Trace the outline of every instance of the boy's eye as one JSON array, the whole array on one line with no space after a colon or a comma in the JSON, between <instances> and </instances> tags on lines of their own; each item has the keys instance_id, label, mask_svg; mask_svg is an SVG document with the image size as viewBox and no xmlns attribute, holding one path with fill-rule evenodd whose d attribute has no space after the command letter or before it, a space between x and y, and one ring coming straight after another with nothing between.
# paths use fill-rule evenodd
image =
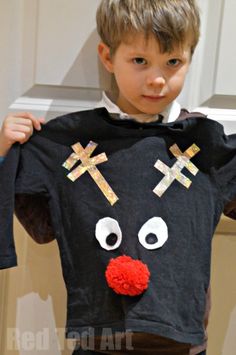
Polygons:
<instances>
[{"instance_id":1,"label":"boy's eye","mask_svg":"<svg viewBox=\"0 0 236 355\"><path fill-rule=\"evenodd\" d=\"M144 58L138 57L136 58L134 58L133 61L134 64L143 65L147 64L147 62Z\"/></svg>"},{"instance_id":2,"label":"boy's eye","mask_svg":"<svg viewBox=\"0 0 236 355\"><path fill-rule=\"evenodd\" d=\"M168 60L167 64L169 65L167 66L177 67L181 62L181 60L176 58L174 58L169 60Z\"/></svg>"}]
</instances>

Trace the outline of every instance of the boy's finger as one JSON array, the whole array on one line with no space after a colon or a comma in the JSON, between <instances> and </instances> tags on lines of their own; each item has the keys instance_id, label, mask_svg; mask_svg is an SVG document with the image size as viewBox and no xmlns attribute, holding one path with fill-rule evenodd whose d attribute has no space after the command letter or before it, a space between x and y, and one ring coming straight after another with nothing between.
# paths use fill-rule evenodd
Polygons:
<instances>
[{"instance_id":1,"label":"boy's finger","mask_svg":"<svg viewBox=\"0 0 236 355\"><path fill-rule=\"evenodd\" d=\"M44 123L45 122L45 118L43 117L38 118L36 117L32 114L28 112L20 112L22 113L18 113L14 114L14 117L23 118L29 118L32 122L33 125L35 129L40 130L41 128L41 123Z\"/></svg>"},{"instance_id":2,"label":"boy's finger","mask_svg":"<svg viewBox=\"0 0 236 355\"><path fill-rule=\"evenodd\" d=\"M31 114L29 114L28 118L29 116L29 118L32 122L34 128L38 130L42 129L41 128L41 124L40 120Z\"/></svg>"},{"instance_id":3,"label":"boy's finger","mask_svg":"<svg viewBox=\"0 0 236 355\"><path fill-rule=\"evenodd\" d=\"M31 120L35 129L40 130L41 130L41 124L44 123L45 119L43 117L37 118L33 116L29 118L31 119Z\"/></svg>"},{"instance_id":4,"label":"boy's finger","mask_svg":"<svg viewBox=\"0 0 236 355\"><path fill-rule=\"evenodd\" d=\"M21 118L19 117L26 118L34 118L34 117L36 118L34 115L29 112L20 112L16 113L10 114L12 116L17 117Z\"/></svg>"},{"instance_id":5,"label":"boy's finger","mask_svg":"<svg viewBox=\"0 0 236 355\"><path fill-rule=\"evenodd\" d=\"M33 132L33 128L32 123L30 126L28 125L19 124L15 123L16 124L12 124L10 130L13 132L23 132L27 134L32 134Z\"/></svg>"},{"instance_id":6,"label":"boy's finger","mask_svg":"<svg viewBox=\"0 0 236 355\"><path fill-rule=\"evenodd\" d=\"M38 119L40 122L41 123L45 123L45 118L43 117L39 117Z\"/></svg>"},{"instance_id":7,"label":"boy's finger","mask_svg":"<svg viewBox=\"0 0 236 355\"><path fill-rule=\"evenodd\" d=\"M34 128L38 130L41 130L41 123L42 123L39 119L35 118L31 119L31 120Z\"/></svg>"}]
</instances>

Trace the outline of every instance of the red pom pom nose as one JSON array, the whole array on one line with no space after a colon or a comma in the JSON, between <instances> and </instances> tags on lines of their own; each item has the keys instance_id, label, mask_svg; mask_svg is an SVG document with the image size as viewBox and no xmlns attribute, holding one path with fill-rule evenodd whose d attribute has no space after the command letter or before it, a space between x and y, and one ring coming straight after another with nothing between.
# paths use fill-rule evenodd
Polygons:
<instances>
[{"instance_id":1,"label":"red pom pom nose","mask_svg":"<svg viewBox=\"0 0 236 355\"><path fill-rule=\"evenodd\" d=\"M146 264L145 264L139 260L135 260L128 256L120 256L114 259L111 259L107 267L105 274L108 285L117 293L119 294L133 296L140 295L147 289L150 276L149 270Z\"/></svg>"}]
</instances>

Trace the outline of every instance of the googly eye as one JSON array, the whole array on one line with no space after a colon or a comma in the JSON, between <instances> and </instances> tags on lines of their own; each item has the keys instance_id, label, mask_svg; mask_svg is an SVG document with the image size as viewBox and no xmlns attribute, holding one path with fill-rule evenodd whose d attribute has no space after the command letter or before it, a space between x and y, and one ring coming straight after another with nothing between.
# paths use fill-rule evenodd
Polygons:
<instances>
[{"instance_id":1,"label":"googly eye","mask_svg":"<svg viewBox=\"0 0 236 355\"><path fill-rule=\"evenodd\" d=\"M95 234L96 238L100 244L103 249L107 250L112 250L116 249L120 246L122 239L122 233L118 223L115 219L109 217L105 217L105 218L99 220L96 225Z\"/></svg>"},{"instance_id":2,"label":"googly eye","mask_svg":"<svg viewBox=\"0 0 236 355\"><path fill-rule=\"evenodd\" d=\"M154 217L150 219L143 225L138 234L139 241L143 247L147 249L152 250L160 248L164 245L168 238L168 229L166 224L162 218L160 217Z\"/></svg>"}]
</instances>

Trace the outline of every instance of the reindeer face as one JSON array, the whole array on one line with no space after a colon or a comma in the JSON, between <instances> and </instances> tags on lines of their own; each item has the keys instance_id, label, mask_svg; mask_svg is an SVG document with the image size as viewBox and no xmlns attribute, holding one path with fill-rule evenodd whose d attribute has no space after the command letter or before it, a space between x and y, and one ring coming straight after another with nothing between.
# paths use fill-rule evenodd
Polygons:
<instances>
[{"instance_id":1,"label":"reindeer face","mask_svg":"<svg viewBox=\"0 0 236 355\"><path fill-rule=\"evenodd\" d=\"M76 205L72 206L81 221L88 221L89 225L86 229L88 245L92 237L94 252L91 245L91 256L98 264L98 268L102 267L107 285L114 290L117 294L133 296L142 294L149 287L152 276L157 279L155 275L160 271L160 275L165 275L165 266L168 274L174 267L170 261L171 254L173 250L183 249L187 242L182 236L178 238L180 232L176 224L177 216L181 214L181 210L172 209L178 199L180 204L189 204L189 190L192 180L181 171L184 169L194 176L198 173L198 168L189 160L199 152L199 148L194 144L190 145L183 153L177 144L170 146L169 151L165 148L165 142L151 137L145 139L129 148L115 152L108 159L101 148L96 156L91 157L92 152L96 149L97 144L90 142L84 149L79 142L72 147L74 151L63 166L69 170L79 161L81 161L79 165L67 175L73 182L79 178L80 182L76 184L76 188L79 193L79 210ZM169 239L169 225L173 238ZM176 187L178 191L178 196L176 199ZM186 217L180 216L181 221ZM162 151L162 156L157 154ZM172 188L173 193L168 192ZM173 234L173 223L175 230ZM96 201L96 196L100 197Z\"/></svg>"},{"instance_id":2,"label":"reindeer face","mask_svg":"<svg viewBox=\"0 0 236 355\"><path fill-rule=\"evenodd\" d=\"M143 261L133 259L129 256L123 255L125 256L119 256L114 259L111 259L107 267L105 275L109 286L118 294L131 295L140 295L148 286L150 272L147 265L142 262ZM136 242L141 244L144 249L151 250L161 248L166 242L168 238L168 229L166 224L162 218L158 217L153 217L144 223L141 227L138 233ZM106 217L100 220L99 220L96 226L95 235L101 247L108 251L118 249L122 242L122 232L118 222L114 218Z\"/></svg>"}]
</instances>

